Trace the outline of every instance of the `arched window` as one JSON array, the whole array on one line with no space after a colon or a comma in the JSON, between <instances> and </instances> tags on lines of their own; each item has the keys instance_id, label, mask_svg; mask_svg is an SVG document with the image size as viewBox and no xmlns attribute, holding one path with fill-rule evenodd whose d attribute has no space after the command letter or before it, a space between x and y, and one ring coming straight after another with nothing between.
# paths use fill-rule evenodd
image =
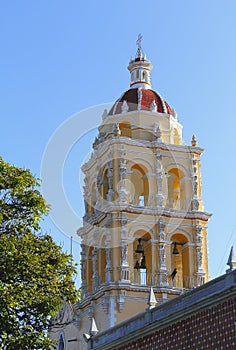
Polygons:
<instances>
[{"instance_id":1,"label":"arched window","mask_svg":"<svg viewBox=\"0 0 236 350\"><path fill-rule=\"evenodd\" d=\"M142 73L142 80L147 81L147 74L144 70Z\"/></svg>"},{"instance_id":2,"label":"arched window","mask_svg":"<svg viewBox=\"0 0 236 350\"><path fill-rule=\"evenodd\" d=\"M62 334L61 334L59 339L58 346L58 350L64 350L65 348L64 340Z\"/></svg>"},{"instance_id":3,"label":"arched window","mask_svg":"<svg viewBox=\"0 0 236 350\"><path fill-rule=\"evenodd\" d=\"M96 187L95 182L92 186L91 191L91 196L90 209L90 213L93 214L95 210L96 200Z\"/></svg>"},{"instance_id":4,"label":"arched window","mask_svg":"<svg viewBox=\"0 0 236 350\"><path fill-rule=\"evenodd\" d=\"M108 170L106 169L103 174L102 181L100 189L100 193L102 198L106 200L107 200L108 188Z\"/></svg>"},{"instance_id":5,"label":"arched window","mask_svg":"<svg viewBox=\"0 0 236 350\"><path fill-rule=\"evenodd\" d=\"M143 285L153 285L153 274L152 267L153 265L152 256L151 235L147 232L143 230L136 231L134 236L135 238L133 242L133 283Z\"/></svg>"},{"instance_id":6,"label":"arched window","mask_svg":"<svg viewBox=\"0 0 236 350\"><path fill-rule=\"evenodd\" d=\"M136 70L136 79L140 78L139 77L139 72L140 71Z\"/></svg>"},{"instance_id":7,"label":"arched window","mask_svg":"<svg viewBox=\"0 0 236 350\"><path fill-rule=\"evenodd\" d=\"M188 243L188 240L183 234L177 233L171 236L171 242L172 240L171 249L171 264L170 268L171 274L169 277L169 284L174 286L178 288L189 288L193 287L193 283L191 275L190 266L190 257L189 259L190 252L190 248L187 243Z\"/></svg>"},{"instance_id":8,"label":"arched window","mask_svg":"<svg viewBox=\"0 0 236 350\"><path fill-rule=\"evenodd\" d=\"M121 132L121 136L130 137L131 139L131 128L130 123L126 122L122 122L124 123L120 123L119 126Z\"/></svg>"},{"instance_id":9,"label":"arched window","mask_svg":"<svg viewBox=\"0 0 236 350\"><path fill-rule=\"evenodd\" d=\"M172 168L172 169L168 171L168 203L167 205L171 208L178 210L182 210L185 209L186 203L185 189L185 185L183 180L184 176L183 172L180 169L176 168Z\"/></svg>"},{"instance_id":10,"label":"arched window","mask_svg":"<svg viewBox=\"0 0 236 350\"><path fill-rule=\"evenodd\" d=\"M136 164L130 169L132 170L131 179L132 188L131 189L131 200L132 204L140 206L144 206L148 204L149 190L148 177L147 179L146 171L140 165Z\"/></svg>"},{"instance_id":11,"label":"arched window","mask_svg":"<svg viewBox=\"0 0 236 350\"><path fill-rule=\"evenodd\" d=\"M100 247L98 251L98 265L99 279L99 283L105 283L106 279L106 258L105 241L105 237L103 237L103 239L101 241Z\"/></svg>"}]
</instances>

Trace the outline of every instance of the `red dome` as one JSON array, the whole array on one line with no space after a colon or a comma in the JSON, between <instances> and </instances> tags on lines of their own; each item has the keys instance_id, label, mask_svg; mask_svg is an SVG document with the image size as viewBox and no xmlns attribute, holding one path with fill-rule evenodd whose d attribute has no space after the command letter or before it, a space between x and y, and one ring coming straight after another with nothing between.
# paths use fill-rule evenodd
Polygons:
<instances>
[{"instance_id":1,"label":"red dome","mask_svg":"<svg viewBox=\"0 0 236 350\"><path fill-rule=\"evenodd\" d=\"M173 112L169 105L163 99L158 93L150 89L135 88L131 88L124 93L114 104L109 112L109 115L113 115L122 113L122 106L125 100L128 106L128 112L138 110L145 110L149 111L152 110L153 101L155 101L156 107L156 112L163 113L172 114Z\"/></svg>"}]
</instances>

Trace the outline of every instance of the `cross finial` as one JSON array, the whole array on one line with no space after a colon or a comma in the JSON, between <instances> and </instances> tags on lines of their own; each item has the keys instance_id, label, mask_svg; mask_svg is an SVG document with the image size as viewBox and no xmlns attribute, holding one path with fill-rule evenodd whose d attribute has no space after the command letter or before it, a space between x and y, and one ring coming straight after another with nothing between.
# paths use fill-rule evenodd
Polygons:
<instances>
[{"instance_id":1,"label":"cross finial","mask_svg":"<svg viewBox=\"0 0 236 350\"><path fill-rule=\"evenodd\" d=\"M141 42L143 38L143 35L142 37L141 32L138 36L138 38L136 42L137 47L138 46L137 54L139 57L142 53Z\"/></svg>"}]
</instances>

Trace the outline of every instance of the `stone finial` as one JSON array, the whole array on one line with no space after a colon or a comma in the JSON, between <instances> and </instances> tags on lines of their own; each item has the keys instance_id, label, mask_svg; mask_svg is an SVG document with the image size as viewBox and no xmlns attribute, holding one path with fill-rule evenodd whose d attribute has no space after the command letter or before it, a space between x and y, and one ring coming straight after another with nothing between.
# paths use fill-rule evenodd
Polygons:
<instances>
[{"instance_id":1,"label":"stone finial","mask_svg":"<svg viewBox=\"0 0 236 350\"><path fill-rule=\"evenodd\" d=\"M98 332L98 331L95 320L96 319L92 318L91 323L90 334L91 336L95 336Z\"/></svg>"},{"instance_id":2,"label":"stone finial","mask_svg":"<svg viewBox=\"0 0 236 350\"><path fill-rule=\"evenodd\" d=\"M171 114L176 120L178 117L178 115L175 109L173 109L171 110Z\"/></svg>"},{"instance_id":3,"label":"stone finial","mask_svg":"<svg viewBox=\"0 0 236 350\"><path fill-rule=\"evenodd\" d=\"M157 105L155 101L156 100L153 100L150 106L150 111L155 112L157 111Z\"/></svg>"},{"instance_id":4,"label":"stone finial","mask_svg":"<svg viewBox=\"0 0 236 350\"><path fill-rule=\"evenodd\" d=\"M197 145L197 139L195 135L193 135L192 138L191 143L193 147L196 147Z\"/></svg>"},{"instance_id":5,"label":"stone finial","mask_svg":"<svg viewBox=\"0 0 236 350\"><path fill-rule=\"evenodd\" d=\"M232 245L229 256L227 263L227 264L230 268L226 271L228 272L232 270L236 269L236 251L235 251L233 246Z\"/></svg>"},{"instance_id":6,"label":"stone finial","mask_svg":"<svg viewBox=\"0 0 236 350\"><path fill-rule=\"evenodd\" d=\"M127 113L129 109L129 108L128 104L126 100L124 100L121 107L122 113Z\"/></svg>"},{"instance_id":7,"label":"stone finial","mask_svg":"<svg viewBox=\"0 0 236 350\"><path fill-rule=\"evenodd\" d=\"M108 116L108 112L107 109L104 109L102 116L102 120L104 121Z\"/></svg>"},{"instance_id":8,"label":"stone finial","mask_svg":"<svg viewBox=\"0 0 236 350\"><path fill-rule=\"evenodd\" d=\"M148 309L151 309L155 307L156 305L157 307L157 303L154 292L152 287L151 286L150 291L148 302L148 307L149 305Z\"/></svg>"}]
</instances>

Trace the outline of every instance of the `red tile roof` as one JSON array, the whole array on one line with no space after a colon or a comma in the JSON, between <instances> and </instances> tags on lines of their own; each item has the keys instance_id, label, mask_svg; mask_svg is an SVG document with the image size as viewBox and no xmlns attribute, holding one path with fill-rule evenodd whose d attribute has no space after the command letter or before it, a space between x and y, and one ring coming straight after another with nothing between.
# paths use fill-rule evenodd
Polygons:
<instances>
[{"instance_id":1,"label":"red tile roof","mask_svg":"<svg viewBox=\"0 0 236 350\"><path fill-rule=\"evenodd\" d=\"M129 107L128 111L143 110L150 110L151 105L154 99L157 107L157 112L171 114L172 112L171 108L170 107L167 102L163 100L161 96L156 92L153 90L149 89L145 89L131 88L124 93L114 104L109 112L109 115L119 114L122 113L122 105L124 101L126 101ZM140 97L140 102L139 100Z\"/></svg>"}]
</instances>

